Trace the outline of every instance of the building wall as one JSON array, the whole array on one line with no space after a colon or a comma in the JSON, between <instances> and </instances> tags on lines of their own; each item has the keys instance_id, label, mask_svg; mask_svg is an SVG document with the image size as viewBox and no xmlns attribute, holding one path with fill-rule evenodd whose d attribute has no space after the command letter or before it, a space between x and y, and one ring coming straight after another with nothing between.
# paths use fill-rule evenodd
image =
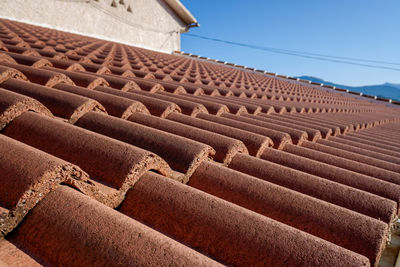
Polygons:
<instances>
[{"instance_id":1,"label":"building wall","mask_svg":"<svg viewBox=\"0 0 400 267\"><path fill-rule=\"evenodd\" d=\"M66 31L118 42L169 53L175 50L180 50L180 31L185 25L165 3L161 0L1 0L0 17L7 18ZM130 6L130 12L127 10ZM114 3L115 7L111 5Z\"/></svg>"}]
</instances>

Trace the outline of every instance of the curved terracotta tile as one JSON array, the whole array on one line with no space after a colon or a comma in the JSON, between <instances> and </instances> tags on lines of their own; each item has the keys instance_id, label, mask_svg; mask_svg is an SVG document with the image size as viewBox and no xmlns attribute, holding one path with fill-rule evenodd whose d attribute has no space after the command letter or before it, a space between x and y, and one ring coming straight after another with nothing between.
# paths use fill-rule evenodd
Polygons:
<instances>
[{"instance_id":1,"label":"curved terracotta tile","mask_svg":"<svg viewBox=\"0 0 400 267\"><path fill-rule=\"evenodd\" d=\"M185 83L185 84L178 83L174 82L164 82L164 85L162 86L166 87L165 84L172 83L170 84L178 85L182 86L186 92L192 95L201 95L205 94L205 90L195 85ZM167 89L166 91L168 91Z\"/></svg>"},{"instance_id":2,"label":"curved terracotta tile","mask_svg":"<svg viewBox=\"0 0 400 267\"><path fill-rule=\"evenodd\" d=\"M310 144L304 145L307 147L319 151L327 153L344 158L371 165L379 168L386 169L391 171L400 173L400 159L392 157L382 154L371 151L364 150L359 148L337 143L327 140L320 140L312 146Z\"/></svg>"},{"instance_id":3,"label":"curved terracotta tile","mask_svg":"<svg viewBox=\"0 0 400 267\"><path fill-rule=\"evenodd\" d=\"M221 117L217 117L213 115L205 114L200 114L195 117L205 120L210 121L231 127L232 127L253 133L259 134L265 136L269 138L273 141L273 146L278 149L282 149L285 144L291 144L292 140L289 134L279 131L243 122L233 119L238 115L232 115L235 117L229 117L228 119L225 115L221 115Z\"/></svg>"},{"instance_id":4,"label":"curved terracotta tile","mask_svg":"<svg viewBox=\"0 0 400 267\"><path fill-rule=\"evenodd\" d=\"M1 172L0 182L2 185L0 188L0 238L11 231L19 224L29 211L51 191L55 190L61 183L68 184L88 193L93 189L87 175L80 168L62 160L3 135L0 135L0 174Z\"/></svg>"},{"instance_id":5,"label":"curved terracotta tile","mask_svg":"<svg viewBox=\"0 0 400 267\"><path fill-rule=\"evenodd\" d=\"M198 114L204 113L208 113L207 109L201 104L196 103L192 101L189 101L176 98L175 95L166 96L164 95L151 93L144 91L130 91L130 93L138 95L146 96L152 98L166 101L174 103L180 107L182 113L191 116L195 116Z\"/></svg>"},{"instance_id":6,"label":"curved terracotta tile","mask_svg":"<svg viewBox=\"0 0 400 267\"><path fill-rule=\"evenodd\" d=\"M282 151L273 150L269 149L264 151L260 158L304 172L308 173L333 181L343 184L393 200L394 201L399 204L400 198L400 189L398 176L393 177L393 175L383 179L378 179L358 172L350 171L339 164L325 160L325 157L329 157L330 155L302 147L291 145L286 145ZM385 221L386 223L390 223L390 221ZM355 162L347 162L351 164Z\"/></svg>"},{"instance_id":7,"label":"curved terracotta tile","mask_svg":"<svg viewBox=\"0 0 400 267\"><path fill-rule=\"evenodd\" d=\"M340 127L335 125L328 122L320 122L316 121L309 117L302 117L296 116L300 114L287 114L277 115L271 114L271 116L280 117L280 119L286 119L290 121L295 121L298 123L303 123L309 125L318 129L318 127L322 127L327 128L332 130L332 135L335 136L341 134L341 130ZM321 133L323 132L319 129Z\"/></svg>"},{"instance_id":8,"label":"curved terracotta tile","mask_svg":"<svg viewBox=\"0 0 400 267\"><path fill-rule=\"evenodd\" d=\"M267 114L272 112L273 111L272 107L269 107L268 110L266 110L266 108L261 106L254 103L249 103L245 101L244 102L242 98L230 97L215 97L218 99L222 101L227 102L239 104L245 106L246 110L251 114L257 115L258 113L263 112L263 109L267 111Z\"/></svg>"},{"instance_id":9,"label":"curved terracotta tile","mask_svg":"<svg viewBox=\"0 0 400 267\"><path fill-rule=\"evenodd\" d=\"M242 141L246 146L250 155L258 156L262 154L263 150L267 147L274 145L272 141L269 137L239 129L209 121L191 117L186 115L176 113L172 113L165 118L173 121L188 125L205 130L220 134Z\"/></svg>"},{"instance_id":10,"label":"curved terracotta tile","mask_svg":"<svg viewBox=\"0 0 400 267\"><path fill-rule=\"evenodd\" d=\"M255 119L257 117L253 115L243 116L245 115L238 116L231 114L224 114L220 116L223 117L243 122L257 126L270 129L289 134L291 138L293 143L297 145L301 144L304 141L308 139L308 134L304 131L300 131L290 127L287 127L262 121Z\"/></svg>"},{"instance_id":11,"label":"curved terracotta tile","mask_svg":"<svg viewBox=\"0 0 400 267\"><path fill-rule=\"evenodd\" d=\"M395 122L389 123L374 129L377 130L382 133L390 133L391 136L395 131L397 133L400 128L399 121L398 117ZM397 115L397 112L394 113ZM369 130L372 131L373 129Z\"/></svg>"},{"instance_id":12,"label":"curved terracotta tile","mask_svg":"<svg viewBox=\"0 0 400 267\"><path fill-rule=\"evenodd\" d=\"M369 150L372 152L376 152L389 156L397 158L400 158L400 152L394 151L390 149L387 148L389 147L381 147L380 145L372 143L367 142L363 142L362 139L353 139L355 138L350 139L346 138L342 138L342 136L337 136L339 137L330 137L328 140L351 146L362 149Z\"/></svg>"},{"instance_id":13,"label":"curved terracotta tile","mask_svg":"<svg viewBox=\"0 0 400 267\"><path fill-rule=\"evenodd\" d=\"M105 87L98 87L93 90L96 91L103 92L109 94L114 95L125 98L140 102L147 108L152 115L158 116L163 118L174 112L181 112L179 106L174 103L162 100L149 97L142 95L134 94L133 91L129 92L125 92Z\"/></svg>"},{"instance_id":14,"label":"curved terracotta tile","mask_svg":"<svg viewBox=\"0 0 400 267\"><path fill-rule=\"evenodd\" d=\"M296 120L296 118L293 118L283 117L284 114L278 114L280 115L272 114L267 115L261 114L257 114L260 116L273 119L276 120L282 121L288 123L299 125L303 127L308 127L306 128L317 130L321 133L322 137L326 139L333 135L337 135L337 133L333 132L331 128L326 127L314 124L315 123L310 123Z\"/></svg>"},{"instance_id":15,"label":"curved terracotta tile","mask_svg":"<svg viewBox=\"0 0 400 267\"><path fill-rule=\"evenodd\" d=\"M159 91L163 91L168 92L174 94L184 94L189 93L191 92L187 92L185 88L180 84L176 84L168 83L163 80L161 81L156 81L162 85L164 90L157 90ZM195 93L199 94L202 93L202 89L201 88L197 88L198 90L193 93Z\"/></svg>"},{"instance_id":16,"label":"curved terracotta tile","mask_svg":"<svg viewBox=\"0 0 400 267\"><path fill-rule=\"evenodd\" d=\"M344 124L341 122L336 120L331 116L328 114L320 114L312 116L307 116L300 114L296 115L293 116L311 120L323 123L328 123L334 126L336 126L340 128L342 134L346 134L348 132L354 131L355 128L353 124Z\"/></svg>"},{"instance_id":17,"label":"curved terracotta tile","mask_svg":"<svg viewBox=\"0 0 400 267\"><path fill-rule=\"evenodd\" d=\"M0 239L0 266L2 267L19 266L40 267L43 266L39 263L29 255L23 251L7 240L5 239Z\"/></svg>"},{"instance_id":18,"label":"curved terracotta tile","mask_svg":"<svg viewBox=\"0 0 400 267\"><path fill-rule=\"evenodd\" d=\"M233 169L294 190L351 210L385 221L389 221L397 215L397 202L354 188L309 174L268 161L244 155L237 154L232 160L228 167Z\"/></svg>"},{"instance_id":19,"label":"curved terracotta tile","mask_svg":"<svg viewBox=\"0 0 400 267\"><path fill-rule=\"evenodd\" d=\"M372 166L368 163L364 163L358 162L354 159L346 159L341 156L337 156L324 152L317 150L322 145L306 142L305 142L302 149L290 147L286 149L292 153L293 153L312 159L316 160L358 173L374 177L381 180L400 185L400 173L379 168L379 167Z\"/></svg>"},{"instance_id":20,"label":"curved terracotta tile","mask_svg":"<svg viewBox=\"0 0 400 267\"><path fill-rule=\"evenodd\" d=\"M14 62L8 62L11 63L15 63L24 65L31 66L35 68L38 68L46 66L52 66L52 64L49 60L42 58L33 56L29 56L20 54L13 53L11 52L7 52L7 56L8 54L12 59L13 57Z\"/></svg>"},{"instance_id":21,"label":"curved terracotta tile","mask_svg":"<svg viewBox=\"0 0 400 267\"><path fill-rule=\"evenodd\" d=\"M19 71L9 67L3 66L0 65L0 82L3 82L11 78L13 78L23 80L27 80L26 76ZM1 61L0 63L1 65Z\"/></svg>"},{"instance_id":22,"label":"curved terracotta tile","mask_svg":"<svg viewBox=\"0 0 400 267\"><path fill-rule=\"evenodd\" d=\"M44 69L40 69L28 66L14 64L8 63L0 63L2 65L11 68L13 68L19 71L25 75L32 83L35 83L46 86L51 87L59 83L61 83L74 84L72 80L70 78L63 74L51 71Z\"/></svg>"},{"instance_id":23,"label":"curved terracotta tile","mask_svg":"<svg viewBox=\"0 0 400 267\"><path fill-rule=\"evenodd\" d=\"M55 115L65 119L72 123L79 119L82 115L91 110L101 112L105 112L104 107L96 101L85 97L51 88L37 84L15 79L9 79L0 84L0 86L3 88L13 92L34 98L45 106Z\"/></svg>"},{"instance_id":24,"label":"curved terracotta tile","mask_svg":"<svg viewBox=\"0 0 400 267\"><path fill-rule=\"evenodd\" d=\"M79 62L79 63L86 71L99 74L111 74L111 72L109 68L96 64L91 63Z\"/></svg>"},{"instance_id":25,"label":"curved terracotta tile","mask_svg":"<svg viewBox=\"0 0 400 267\"><path fill-rule=\"evenodd\" d=\"M213 88L206 88L202 87L203 90L206 95L213 96L219 96L223 95L224 96L229 96L234 94L230 91L225 89L217 88L219 89Z\"/></svg>"},{"instance_id":26,"label":"curved terracotta tile","mask_svg":"<svg viewBox=\"0 0 400 267\"><path fill-rule=\"evenodd\" d=\"M368 114L368 117L364 117L363 115L359 114L340 114L340 113L333 116L331 115L333 114L327 114L321 118L338 123L346 124L353 127L356 130L364 129L364 128L373 126L369 123L375 123L378 118L378 121L380 116L377 117L373 114Z\"/></svg>"},{"instance_id":27,"label":"curved terracotta tile","mask_svg":"<svg viewBox=\"0 0 400 267\"><path fill-rule=\"evenodd\" d=\"M130 80L136 83L140 90L148 91L149 92L154 93L158 91L164 91L164 87L157 81L153 81L149 79L142 78L136 77L127 77L124 79ZM130 91L133 89L128 89L130 90L126 90L126 91Z\"/></svg>"},{"instance_id":28,"label":"curved terracotta tile","mask_svg":"<svg viewBox=\"0 0 400 267\"><path fill-rule=\"evenodd\" d=\"M51 63L54 68L63 69L69 71L81 71L83 72L87 70L81 64L74 61L59 60L51 58L46 59Z\"/></svg>"},{"instance_id":29,"label":"curved terracotta tile","mask_svg":"<svg viewBox=\"0 0 400 267\"><path fill-rule=\"evenodd\" d=\"M0 50L7 51L9 50L7 48L2 41L0 39Z\"/></svg>"},{"instance_id":30,"label":"curved terracotta tile","mask_svg":"<svg viewBox=\"0 0 400 267\"><path fill-rule=\"evenodd\" d=\"M76 122L77 126L96 132L141 148L152 152L162 157L169 165L173 169L185 174L188 178L202 161L215 154L215 150L209 146L183 137L145 126L140 124L111 117L92 112L84 115L81 119Z\"/></svg>"},{"instance_id":31,"label":"curved terracotta tile","mask_svg":"<svg viewBox=\"0 0 400 267\"><path fill-rule=\"evenodd\" d=\"M112 74L111 70L110 69L110 68L100 65L96 72L95 73L100 75L107 74Z\"/></svg>"},{"instance_id":32,"label":"curved terracotta tile","mask_svg":"<svg viewBox=\"0 0 400 267\"><path fill-rule=\"evenodd\" d=\"M184 88L183 86L176 86L168 84L165 84L165 87L163 84L164 92L166 92L171 93L176 95L178 94L180 95L187 94L187 92ZM199 88L200 91L196 94L201 94L202 88ZM163 91L159 91L157 92L161 92Z\"/></svg>"},{"instance_id":33,"label":"curved terracotta tile","mask_svg":"<svg viewBox=\"0 0 400 267\"><path fill-rule=\"evenodd\" d=\"M276 108L272 105L267 104L263 101L259 99L240 99L240 103L241 102L244 104L249 104L260 107L261 109L261 113L267 114L276 113L284 113L286 112L286 108L282 107L276 107ZM260 112L257 113L257 114L258 115ZM229 97L228 100L230 99Z\"/></svg>"},{"instance_id":34,"label":"curved terracotta tile","mask_svg":"<svg viewBox=\"0 0 400 267\"><path fill-rule=\"evenodd\" d=\"M202 96L198 96L198 98L203 99L206 101L208 101L222 104L228 107L230 113L239 115L242 114L247 114L248 112L246 106L239 104L233 103L226 101L218 99L218 98L206 96L200 95Z\"/></svg>"},{"instance_id":35,"label":"curved terracotta tile","mask_svg":"<svg viewBox=\"0 0 400 267\"><path fill-rule=\"evenodd\" d=\"M56 50L51 46L47 45L41 49L44 51L52 52L56 53ZM50 42L49 44L51 45L53 43Z\"/></svg>"},{"instance_id":36,"label":"curved terracotta tile","mask_svg":"<svg viewBox=\"0 0 400 267\"><path fill-rule=\"evenodd\" d=\"M79 63L89 63L90 64L94 62L89 58L85 56L83 58L82 56L79 60Z\"/></svg>"},{"instance_id":37,"label":"curved terracotta tile","mask_svg":"<svg viewBox=\"0 0 400 267\"><path fill-rule=\"evenodd\" d=\"M0 62L11 63L15 64L17 63L12 57L5 53L8 53L6 52L1 52L0 55Z\"/></svg>"},{"instance_id":38,"label":"curved terracotta tile","mask_svg":"<svg viewBox=\"0 0 400 267\"><path fill-rule=\"evenodd\" d=\"M190 187L151 173L146 173L127 194L126 198L120 207L120 211L132 217L140 220L162 232L228 265L241 266L256 266L260 265L279 266L287 265L306 266L324 265L329 266L368 266L367 258L323 240L238 206Z\"/></svg>"},{"instance_id":39,"label":"curved terracotta tile","mask_svg":"<svg viewBox=\"0 0 400 267\"><path fill-rule=\"evenodd\" d=\"M106 73L104 74L94 74L97 76L105 79L108 83L111 88L118 89L124 91L137 90L141 90L141 88L138 83L129 79L123 77L119 77L114 75L111 75Z\"/></svg>"},{"instance_id":40,"label":"curved terracotta tile","mask_svg":"<svg viewBox=\"0 0 400 267\"><path fill-rule=\"evenodd\" d=\"M206 257L162 234L68 187L62 186L50 194L37 205L12 235L10 241L41 260L44 265L55 266L103 266L111 264L124 266L137 265L166 265L217 266L216 262Z\"/></svg>"},{"instance_id":41,"label":"curved terracotta tile","mask_svg":"<svg viewBox=\"0 0 400 267\"><path fill-rule=\"evenodd\" d=\"M364 138L371 141L378 141L390 146L399 147L398 142L397 144L396 140L398 137L398 135L394 134L392 136L388 136L387 134L384 135L380 133L376 132L371 132L370 130L374 128L372 128L367 130L349 134L350 136L354 136Z\"/></svg>"},{"instance_id":42,"label":"curved terracotta tile","mask_svg":"<svg viewBox=\"0 0 400 267\"><path fill-rule=\"evenodd\" d=\"M135 112L140 112L150 114L146 107L142 103L122 97L117 96L105 93L99 91L91 90L82 87L64 84L59 84L53 87L53 88L57 89L71 93L83 96L93 99L97 101L104 107L108 114L113 116L120 117L125 119Z\"/></svg>"},{"instance_id":43,"label":"curved terracotta tile","mask_svg":"<svg viewBox=\"0 0 400 267\"><path fill-rule=\"evenodd\" d=\"M263 114L257 114L257 116L252 115L248 114L244 114L240 116L252 119L261 121L262 122L266 122L270 124L279 125L285 127L291 128L306 133L308 137L308 140L314 142L322 138L321 132L319 130L313 129L295 124L282 121L281 120L273 119Z\"/></svg>"},{"instance_id":44,"label":"curved terracotta tile","mask_svg":"<svg viewBox=\"0 0 400 267\"><path fill-rule=\"evenodd\" d=\"M151 73L146 72L148 71L144 71L141 69L139 70L134 69L130 70L135 74L136 77L146 79L155 79L155 76Z\"/></svg>"},{"instance_id":45,"label":"curved terracotta tile","mask_svg":"<svg viewBox=\"0 0 400 267\"><path fill-rule=\"evenodd\" d=\"M88 74L85 72L74 72L56 68L45 67L44 69L64 75L71 79L76 85L88 88L88 89L92 89L98 86L109 86L109 84L105 79Z\"/></svg>"},{"instance_id":46,"label":"curved terracotta tile","mask_svg":"<svg viewBox=\"0 0 400 267\"><path fill-rule=\"evenodd\" d=\"M136 77L136 75L129 69L125 69L127 70L124 70L122 74L119 75L122 77ZM110 74L116 74L112 72L111 72Z\"/></svg>"},{"instance_id":47,"label":"curved terracotta tile","mask_svg":"<svg viewBox=\"0 0 400 267\"><path fill-rule=\"evenodd\" d=\"M370 138L363 136L358 135L358 133L356 134L349 134L339 137L348 140L357 142L373 146L376 146L380 148L390 150L397 153L400 153L400 147L397 142L390 143L387 141L383 140L380 138Z\"/></svg>"},{"instance_id":48,"label":"curved terracotta tile","mask_svg":"<svg viewBox=\"0 0 400 267\"><path fill-rule=\"evenodd\" d=\"M188 185L256 212L278 221L296 228L368 257L373 265L378 260L386 241L389 229L387 224L369 217L329 203L256 178L209 162L203 162L190 178Z\"/></svg>"},{"instance_id":49,"label":"curved terracotta tile","mask_svg":"<svg viewBox=\"0 0 400 267\"><path fill-rule=\"evenodd\" d=\"M12 52L20 54L29 55L40 56L40 55L36 50L31 48L17 47L17 46L4 43L4 48L5 48L9 51L7 52ZM4 39L3 40L4 42Z\"/></svg>"},{"instance_id":50,"label":"curved terracotta tile","mask_svg":"<svg viewBox=\"0 0 400 267\"><path fill-rule=\"evenodd\" d=\"M201 129L180 123L140 113L134 113L127 119L134 122L135 122L154 128L171 133L191 139L211 146L216 152L213 159L224 164L228 164L236 153L241 153L248 154L246 146L240 141L226 136Z\"/></svg>"},{"instance_id":51,"label":"curved terracotta tile","mask_svg":"<svg viewBox=\"0 0 400 267\"><path fill-rule=\"evenodd\" d=\"M208 113L219 116L223 113L225 112L229 112L229 110L227 106L222 104L216 103L214 102L201 99L195 96L185 95L176 95L173 97L180 99L186 100L204 105L206 108L208 112ZM170 95L163 92L161 92L158 94L160 94L168 96Z\"/></svg>"},{"instance_id":52,"label":"curved terracotta tile","mask_svg":"<svg viewBox=\"0 0 400 267\"><path fill-rule=\"evenodd\" d=\"M77 165L89 174L92 179L98 182L97 185L104 194L104 199L101 195L97 196L99 200L111 206L117 206L123 198L125 193L137 180L142 174L148 170L155 170L165 175L169 176L169 167L167 163L159 157L154 154L144 150L93 132L31 112L27 112L12 121L2 132L3 134Z\"/></svg>"},{"instance_id":53,"label":"curved terracotta tile","mask_svg":"<svg viewBox=\"0 0 400 267\"><path fill-rule=\"evenodd\" d=\"M232 87L229 89L233 92L233 96L237 97L238 98L253 98L257 96L252 92L245 90L242 88L240 89Z\"/></svg>"},{"instance_id":54,"label":"curved terracotta tile","mask_svg":"<svg viewBox=\"0 0 400 267\"><path fill-rule=\"evenodd\" d=\"M304 142L304 147L312 148L316 160L333 173L319 169L320 175L334 176L339 180L356 183L366 172L373 176L382 176L384 180L396 178L400 155L397 154L400 126L394 122L399 119L398 112L387 103L370 100L365 101L360 97L340 95L329 87L297 80L293 78L259 71L230 63L225 64L202 57L188 55L184 53L180 55L171 55L90 38L6 20L0 20L0 39L3 43L3 49L11 51L0 55L16 55L22 67L37 67L49 66L49 61L57 69L104 79L115 89L105 88L89 92L107 92L107 96L118 96L123 98L108 100L110 113L126 118L130 113L132 118L136 115L143 121L139 123L158 129L193 139L199 142L220 145L214 160L227 163L241 154L233 148L231 157L227 155L231 142L243 144L240 140L244 140L249 148L253 145L253 155L263 150L257 149L257 135L246 131L247 136L241 134L234 128L210 122L206 125L192 125L196 121L184 117L178 122L131 112L123 113L128 99L139 101L145 105L153 115L166 117L173 112L179 112L180 108L170 101L161 100L157 93L147 97L140 93L120 95L121 90L139 91L140 87L127 77L137 78L161 85L166 95L183 100L192 100L191 104L186 103L185 114L196 115L192 111L197 108L197 113L201 108L198 95L208 95L203 99L212 99L214 104L207 102L206 109L212 113L211 105L217 106L230 105L232 110L235 105L243 106L242 112L259 113L257 117L249 114L241 114L240 120L258 119L256 124L269 123L270 128L289 131L286 127L293 130L291 137L293 141L298 130L307 133L310 140L317 143ZM372 214L376 210L383 210L382 214L392 214L388 205L382 198L369 198L371 194L367 194L366 199L370 200L369 206L358 199L354 202ZM316 190L321 190L321 197L329 198L332 192L337 198L346 196L338 192L340 188L347 192L348 187L339 187L331 192L332 182L326 179L317 186L304 184ZM284 218L293 217L293 222L306 220L313 210L303 216L294 216L304 208L293 201L291 207L294 213L281 214ZM310 179L310 175L291 169L283 168L286 179ZM122 199L122 193L115 188L108 187L98 181L91 181L107 195L103 198L116 194ZM391 186L381 187L379 177L372 181L376 188L369 189L385 193L391 191ZM301 157L299 169L311 168L314 164L306 165L313 160L306 157ZM342 138L334 138L327 140L321 140L321 134L324 138L344 133L354 140ZM46 78L44 73L35 73L31 82L39 83L38 77ZM263 165L274 174L276 165ZM356 170L357 174L349 181L350 169ZM276 199L277 203L270 204L278 210L282 208L278 204L280 199ZM170 177L182 177L180 173L172 171ZM14 63L10 57L3 56L3 61ZM240 188L239 195L247 193L246 188ZM271 116L267 115L275 112L287 114ZM340 169L332 165L340 165L348 169ZM261 189L250 183L249 188ZM286 163L295 153L284 159ZM372 239L368 239L365 243L372 244ZM339 161L334 163L335 157L340 157ZM267 183L253 177L259 183ZM351 191L349 196L355 197L355 193ZM317 199L312 200L317 203L324 202ZM322 216L328 216L323 212L317 212ZM66 107L59 103L60 110ZM221 114L216 107L214 113ZM98 200L103 201L99 192ZM357 130L354 134L348 134L353 130ZM293 198L301 202L302 198ZM236 140L225 135L234 136ZM283 152L270 150L279 154ZM217 140L209 140L212 136ZM293 195L301 195L298 191ZM326 190L323 182L327 183ZM79 138L77 134L72 138ZM290 199L283 199L289 203ZM368 245L365 249L373 247ZM0 64L0 69L5 66ZM233 189L235 184L232 179Z\"/></svg>"},{"instance_id":55,"label":"curved terracotta tile","mask_svg":"<svg viewBox=\"0 0 400 267\"><path fill-rule=\"evenodd\" d=\"M22 114L23 112L31 110L51 117L52 115L50 111L44 106L39 102L29 97L22 95L0 88L0 130L2 129L15 118Z\"/></svg>"}]
</instances>

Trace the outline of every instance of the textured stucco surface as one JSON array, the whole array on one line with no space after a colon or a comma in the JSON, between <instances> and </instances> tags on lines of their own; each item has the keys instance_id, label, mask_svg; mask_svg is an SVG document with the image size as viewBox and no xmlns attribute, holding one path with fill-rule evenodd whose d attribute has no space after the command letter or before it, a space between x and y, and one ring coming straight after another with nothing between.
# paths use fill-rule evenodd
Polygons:
<instances>
[{"instance_id":1,"label":"textured stucco surface","mask_svg":"<svg viewBox=\"0 0 400 267\"><path fill-rule=\"evenodd\" d=\"M114 0L116 7L112 7L113 0L29 0L1 0L0 17L12 19L33 24L45 26L61 30L128 44L159 51L170 52L180 49L180 31L185 25L166 4L161 0ZM132 12L127 11L129 5Z\"/></svg>"}]
</instances>

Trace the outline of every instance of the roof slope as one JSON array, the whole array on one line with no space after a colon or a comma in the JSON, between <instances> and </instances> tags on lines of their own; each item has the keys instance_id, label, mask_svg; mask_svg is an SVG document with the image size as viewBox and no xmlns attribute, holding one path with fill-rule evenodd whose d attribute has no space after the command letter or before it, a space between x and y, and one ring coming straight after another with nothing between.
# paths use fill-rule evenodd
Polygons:
<instances>
[{"instance_id":1,"label":"roof slope","mask_svg":"<svg viewBox=\"0 0 400 267\"><path fill-rule=\"evenodd\" d=\"M301 82L179 55L170 55L1 19L0 21L0 236L0 265L12 266L24 263L33 265L167 265L310 266L377 266L399 213L400 189L400 109L341 95L333 90L318 90Z\"/></svg>"}]
</instances>

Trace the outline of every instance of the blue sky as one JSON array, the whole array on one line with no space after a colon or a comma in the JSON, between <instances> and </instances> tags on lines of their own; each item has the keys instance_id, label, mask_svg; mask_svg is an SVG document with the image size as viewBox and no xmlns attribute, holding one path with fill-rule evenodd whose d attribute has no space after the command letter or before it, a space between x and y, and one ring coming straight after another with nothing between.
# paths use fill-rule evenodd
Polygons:
<instances>
[{"instance_id":1,"label":"blue sky","mask_svg":"<svg viewBox=\"0 0 400 267\"><path fill-rule=\"evenodd\" d=\"M181 0L201 24L200 28L192 28L189 33L225 40L261 46L331 55L392 62L398 63L399 65L386 65L375 63L368 64L387 66L400 69L400 1L396 0L337 0L333 1L321 0L281 0L277 1L261 0ZM377 69L315 60L245 48L196 38L182 34L181 42L181 50L187 52L291 76L309 75L314 76L333 82L349 85L357 85L378 84L386 82L400 83L400 71Z\"/></svg>"}]
</instances>

